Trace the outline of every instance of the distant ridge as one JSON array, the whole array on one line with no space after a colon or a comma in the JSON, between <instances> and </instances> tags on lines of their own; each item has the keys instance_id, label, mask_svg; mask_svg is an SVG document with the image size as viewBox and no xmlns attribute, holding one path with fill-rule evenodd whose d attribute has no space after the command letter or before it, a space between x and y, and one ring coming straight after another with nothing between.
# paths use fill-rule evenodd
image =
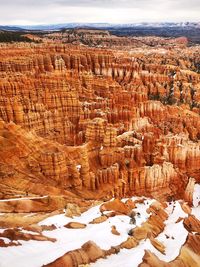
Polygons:
<instances>
[{"instance_id":1,"label":"distant ridge","mask_svg":"<svg viewBox=\"0 0 200 267\"><path fill-rule=\"evenodd\" d=\"M24 30L20 27L16 26L8 26L0 25L0 30L9 31L21 31Z\"/></svg>"},{"instance_id":2,"label":"distant ridge","mask_svg":"<svg viewBox=\"0 0 200 267\"><path fill-rule=\"evenodd\" d=\"M37 30L47 31L51 31L60 30L64 28L75 28L84 27L104 29L126 28L158 28L167 27L172 28L176 27L185 28L200 28L200 22L177 22L179 23L172 22L168 22L154 23L142 22L144 23L139 23L121 24L101 23L65 23L59 24L39 25L26 25L20 26L22 25L5 26L1 26L0 24L0 30L16 31L21 30L34 30L39 31Z\"/></svg>"}]
</instances>

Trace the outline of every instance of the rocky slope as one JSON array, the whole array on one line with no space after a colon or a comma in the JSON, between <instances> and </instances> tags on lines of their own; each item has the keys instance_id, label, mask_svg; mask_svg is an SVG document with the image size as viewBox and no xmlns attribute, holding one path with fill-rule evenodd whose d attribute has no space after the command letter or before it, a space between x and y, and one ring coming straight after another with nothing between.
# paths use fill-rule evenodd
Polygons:
<instances>
[{"instance_id":1,"label":"rocky slope","mask_svg":"<svg viewBox=\"0 0 200 267\"><path fill-rule=\"evenodd\" d=\"M47 218L42 220L34 214L28 215L41 222L26 226L9 229L0 229L0 252L1 266L5 267L9 266L24 267L28 265L31 267L47 266L55 267L59 266L76 267L84 265L93 267L104 266L124 266L128 267L135 266L199 266L199 251L200 239L199 241L200 222L195 215L195 209L191 210L187 204L183 201L172 201L171 203L161 202L142 197L135 197L127 199L116 199L98 204L94 204L90 209L81 214L77 214L77 206L69 206L64 210L56 214L50 213ZM23 225L26 220L27 216L22 215L21 226ZM71 217L69 217L69 210L73 211Z\"/></svg>"},{"instance_id":2,"label":"rocky slope","mask_svg":"<svg viewBox=\"0 0 200 267\"><path fill-rule=\"evenodd\" d=\"M183 46L187 44L188 41L187 38L182 37L176 38L166 38L151 36L145 37L147 38L141 37L137 35L133 37L127 36L126 37L122 36L113 35L110 31L106 30L81 28L74 29L68 29L56 32L44 34L39 40L48 42L49 39L55 42L60 42L74 44L82 45L92 47L117 48L117 49L124 50L130 49L134 47L150 47L160 45L168 47L180 46L181 45ZM35 41L35 35L30 36L28 34L25 36Z\"/></svg>"},{"instance_id":3,"label":"rocky slope","mask_svg":"<svg viewBox=\"0 0 200 267\"><path fill-rule=\"evenodd\" d=\"M42 185L51 186L45 194L58 194L59 190L74 190L82 195L89 190L92 196L100 194L107 196L124 196L136 194L150 195L156 197L185 197L190 201L190 178L199 183L200 149L199 90L198 57L199 47L181 48L177 42L177 47L172 50L167 48L135 50L123 52L79 47L53 43L49 44L28 44L2 45L0 52L0 121L1 186L1 197L12 197L17 192L26 192L34 194L44 194L44 186L34 186L36 181ZM188 193L184 192L186 188Z\"/></svg>"}]
</instances>

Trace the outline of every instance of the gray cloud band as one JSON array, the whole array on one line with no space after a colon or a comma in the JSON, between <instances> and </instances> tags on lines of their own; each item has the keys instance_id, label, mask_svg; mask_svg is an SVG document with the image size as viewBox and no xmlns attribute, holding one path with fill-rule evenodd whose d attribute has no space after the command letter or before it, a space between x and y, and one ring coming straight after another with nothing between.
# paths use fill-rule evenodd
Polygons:
<instances>
[{"instance_id":1,"label":"gray cloud band","mask_svg":"<svg viewBox=\"0 0 200 267\"><path fill-rule=\"evenodd\" d=\"M134 8L139 7L144 8L148 6L158 6L164 4L164 3L175 8L188 8L192 10L198 7L200 7L200 1L198 0L189 0L191 1L185 0L150 0L152 1L146 0L41 0L8 0L10 1L4 0L0 0L0 6L7 6L11 7L14 6L29 7L34 6L32 7L39 6L37 7L44 6L56 5L63 6L71 6L82 7L86 6L91 7L110 7L114 8L123 7L127 7Z\"/></svg>"},{"instance_id":2,"label":"gray cloud band","mask_svg":"<svg viewBox=\"0 0 200 267\"><path fill-rule=\"evenodd\" d=\"M27 22L32 24L36 23L50 23L80 22L113 22L122 23L142 21L181 21L186 20L195 21L199 20L200 0L150 0L152 1L146 0L8 0L0 0L0 24L22 24Z\"/></svg>"}]
</instances>

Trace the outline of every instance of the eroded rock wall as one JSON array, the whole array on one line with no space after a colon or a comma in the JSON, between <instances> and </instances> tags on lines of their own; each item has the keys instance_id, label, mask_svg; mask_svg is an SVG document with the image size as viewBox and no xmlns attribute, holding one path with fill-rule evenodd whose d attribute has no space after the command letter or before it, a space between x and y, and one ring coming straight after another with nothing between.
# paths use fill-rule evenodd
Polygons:
<instances>
[{"instance_id":1,"label":"eroded rock wall","mask_svg":"<svg viewBox=\"0 0 200 267\"><path fill-rule=\"evenodd\" d=\"M173 49L169 48L160 48L156 51L145 46L143 51L138 49L123 51L101 49L69 45L49 42L41 44L20 44L2 45L0 52L0 155L0 173L1 193L2 197L11 196L17 192L24 192L28 189L32 193L39 194L45 191L49 194L55 194L60 190L75 190L79 194L90 197L114 196L119 197L136 194L152 195L159 198L176 197L185 197L190 203L191 195L190 177L196 182L200 182L200 121L199 117L200 93L200 79L196 55L199 51L199 47L190 47L175 45ZM44 184L46 189L39 187L34 183ZM13 182L16 186L10 190Z\"/></svg>"}]
</instances>

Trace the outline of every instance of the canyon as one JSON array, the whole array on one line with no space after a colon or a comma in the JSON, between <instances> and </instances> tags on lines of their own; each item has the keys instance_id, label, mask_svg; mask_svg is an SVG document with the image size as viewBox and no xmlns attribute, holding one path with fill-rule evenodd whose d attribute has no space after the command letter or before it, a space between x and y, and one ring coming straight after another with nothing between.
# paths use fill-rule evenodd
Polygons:
<instances>
[{"instance_id":1,"label":"canyon","mask_svg":"<svg viewBox=\"0 0 200 267\"><path fill-rule=\"evenodd\" d=\"M19 266L87 266L117 266L118 259L125 267L123 255L134 261L130 253L141 253L136 266L199 266L200 228L199 216L200 196L200 45L188 45L188 38L140 37L120 37L100 30L76 29L39 35L31 33L23 35L32 42L0 43L0 267L12 267L14 258L7 261L8 253L28 253L23 262L19 260ZM52 256L45 255L45 261L38 258L30 265L28 259L31 255L28 246L35 243ZM184 234L178 245L165 235L175 235L180 230ZM81 235L79 242L70 237L68 246L67 236L73 232ZM135 228L129 221L134 211ZM103 246L107 234L110 239L107 246ZM176 247L176 252L171 256L170 246ZM63 249L58 249L60 243Z\"/></svg>"}]
</instances>

